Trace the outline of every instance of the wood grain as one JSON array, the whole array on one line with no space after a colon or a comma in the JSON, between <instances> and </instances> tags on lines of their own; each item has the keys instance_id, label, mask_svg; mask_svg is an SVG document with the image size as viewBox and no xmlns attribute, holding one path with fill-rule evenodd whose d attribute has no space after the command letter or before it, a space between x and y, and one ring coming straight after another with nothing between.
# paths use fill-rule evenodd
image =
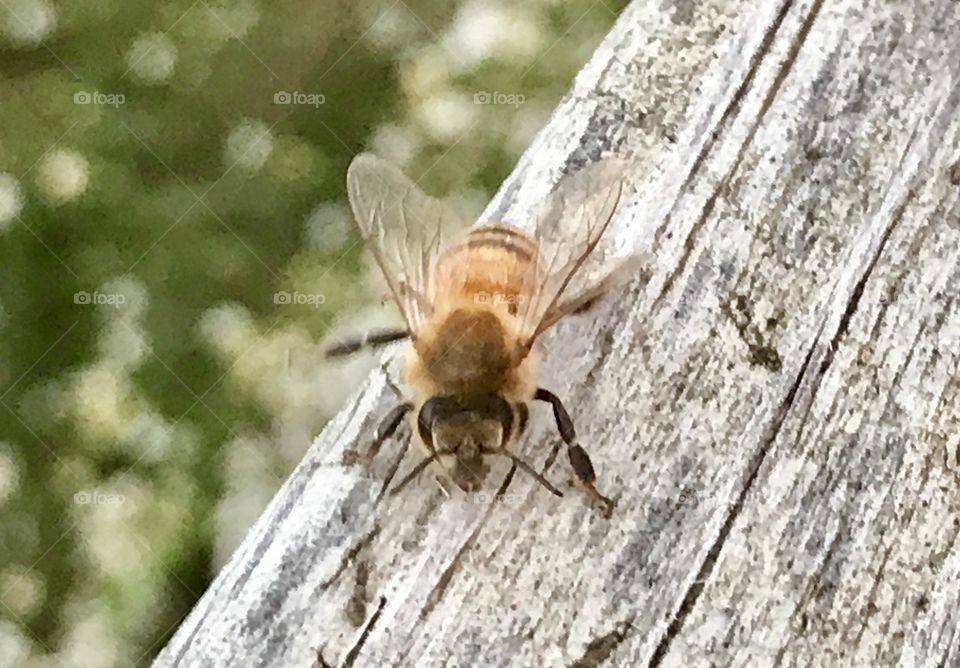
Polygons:
<instances>
[{"instance_id":1,"label":"wood grain","mask_svg":"<svg viewBox=\"0 0 960 668\"><path fill-rule=\"evenodd\" d=\"M326 429L161 655L156 666L814 666L960 666L960 481L960 3L952 1L707 2L635 2L626 10L487 210L487 217L520 223L563 172L608 154L625 156L643 167L630 177L636 193L617 214L611 231L620 247L651 256L649 275L584 316L565 321L550 335L542 382L565 400L598 470L599 484L619 505L608 521L572 489L560 500L505 467L482 494L446 496L428 475L396 497L378 497L391 470L414 466L401 441L388 444L370 470L339 465L341 451L366 441L393 397L379 371ZM572 477L545 407L538 407L521 452L557 484Z\"/></svg>"}]
</instances>

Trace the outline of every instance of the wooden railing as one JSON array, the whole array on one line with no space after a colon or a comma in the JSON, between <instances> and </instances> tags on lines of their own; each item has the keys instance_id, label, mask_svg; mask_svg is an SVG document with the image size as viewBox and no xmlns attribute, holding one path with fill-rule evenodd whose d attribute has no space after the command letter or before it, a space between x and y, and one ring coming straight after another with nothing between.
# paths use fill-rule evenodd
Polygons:
<instances>
[{"instance_id":1,"label":"wooden railing","mask_svg":"<svg viewBox=\"0 0 960 668\"><path fill-rule=\"evenodd\" d=\"M418 455L404 453L408 432L388 444L370 469L340 464L343 449L364 444L393 397L381 372L334 418L158 659L156 666L867 666L960 666L960 488L957 476L960 421L960 4L953 0L707 1L636 1L626 10L485 213L519 224L562 173L607 155L622 155L643 166L628 178L636 192L619 210L611 231L620 245L651 257L649 274L586 315L563 322L549 335L542 381L564 399L616 510L608 521L564 482L572 477L546 408L536 408L520 452L569 494L556 499L527 476L498 472L484 494L445 494L428 474L396 496L379 496L392 469L409 470Z\"/></svg>"}]
</instances>

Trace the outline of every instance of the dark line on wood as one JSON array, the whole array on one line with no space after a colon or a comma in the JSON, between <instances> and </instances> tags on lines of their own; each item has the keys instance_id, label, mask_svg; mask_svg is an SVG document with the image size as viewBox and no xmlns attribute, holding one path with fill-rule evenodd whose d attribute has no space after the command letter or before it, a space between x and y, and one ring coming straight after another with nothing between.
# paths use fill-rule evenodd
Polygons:
<instances>
[{"instance_id":1,"label":"dark line on wood","mask_svg":"<svg viewBox=\"0 0 960 668\"><path fill-rule=\"evenodd\" d=\"M360 636L345 656L339 668L351 668L356 660L361 650L368 638L373 628L379 619L387 602L385 596L380 596L379 603L376 610L367 622Z\"/></svg>"},{"instance_id":2,"label":"dark line on wood","mask_svg":"<svg viewBox=\"0 0 960 668\"><path fill-rule=\"evenodd\" d=\"M517 467L513 465L500 485L494 498L489 505L477 525L457 551L453 558L441 574L436 583L428 595L425 602L418 615L417 625L421 624L429 615L444 596L456 570L459 566L463 555L475 542L478 535L485 525L498 499L502 497L513 478ZM405 659L410 647L410 643L396 659L398 665Z\"/></svg>"},{"instance_id":3,"label":"dark line on wood","mask_svg":"<svg viewBox=\"0 0 960 668\"><path fill-rule=\"evenodd\" d=\"M822 7L824 0L815 0L801 25L796 37L792 42L788 53L777 73L773 83L764 99L756 122L743 146L746 147L752 140L759 126L772 104L782 85L793 68L800 50L805 42ZM738 155L738 164L741 159Z\"/></svg>"},{"instance_id":4,"label":"dark line on wood","mask_svg":"<svg viewBox=\"0 0 960 668\"><path fill-rule=\"evenodd\" d=\"M374 500L373 507L377 508L389 489L392 482L397 473L402 462L410 450L413 437L411 433L410 438L404 439L404 444L398 455L392 461L378 493ZM399 442L400 441L395 434L394 439Z\"/></svg>"},{"instance_id":5,"label":"dark line on wood","mask_svg":"<svg viewBox=\"0 0 960 668\"><path fill-rule=\"evenodd\" d=\"M794 607L789 624L793 632L793 621L799 613L803 617L803 608L816 595L813 591L820 581L836 550L841 538L846 532L846 525L841 518L841 524L838 530L831 539L822 559L818 565L816 571L808 580L806 588ZM778 652L774 662L774 666L782 665L785 652L791 648L788 642L784 642ZM794 637L800 637L796 633ZM805 629L801 629L802 634Z\"/></svg>"},{"instance_id":6,"label":"dark line on wood","mask_svg":"<svg viewBox=\"0 0 960 668\"><path fill-rule=\"evenodd\" d=\"M651 310L655 309L670 290L673 284L685 267L694 246L694 240L712 212L720 195L727 187L731 179L738 169L745 155L775 98L793 67L800 50L805 41L822 6L824 0L816 0L801 25L787 55L781 65L773 83L764 98L755 122L740 147L736 159L705 203L697 220L684 240L684 251L680 259L675 265L654 302ZM786 3L765 35L761 48L751 62L751 71L744 81L731 104L739 105L740 98L746 95L746 88L751 83L763 58L770 49L775 38L792 3ZM660 229L667 227L667 220Z\"/></svg>"},{"instance_id":7,"label":"dark line on wood","mask_svg":"<svg viewBox=\"0 0 960 668\"><path fill-rule=\"evenodd\" d=\"M515 473L517 467L513 465L481 519L445 569L429 594L418 616L421 622L429 615L445 594L454 574L459 567L463 555L475 542L479 534L484 527L489 516L498 498L503 496Z\"/></svg>"},{"instance_id":8,"label":"dark line on wood","mask_svg":"<svg viewBox=\"0 0 960 668\"><path fill-rule=\"evenodd\" d=\"M664 635L656 646L647 667L654 668L662 663L673 640L683 628L686 619L693 609L708 580L735 521L742 509L747 495L751 489L763 462L778 435L795 400L817 347L818 336L810 347L794 382L779 408L767 435L750 462L749 471L739 495L729 510L718 535L707 554L693 582L685 594Z\"/></svg>"},{"instance_id":9,"label":"dark line on wood","mask_svg":"<svg viewBox=\"0 0 960 668\"><path fill-rule=\"evenodd\" d=\"M862 609L862 615L857 619L860 623L860 628L857 633L854 642L858 647L862 641L863 635L871 619L877 611L875 601L878 590L883 578L885 568L896 542L891 542L884 551L877 571L873 579L868 596L866 605Z\"/></svg>"},{"instance_id":10,"label":"dark line on wood","mask_svg":"<svg viewBox=\"0 0 960 668\"><path fill-rule=\"evenodd\" d=\"M663 223L658 229L654 237L654 246L658 246L663 233L668 227L680 195L687 190L702 166L720 134L720 130L724 127L734 111L738 109L743 100L759 69L760 64L769 52L776 34L779 30L787 13L792 6L792 0L786 0L770 27L765 34L757 51L752 55L749 68L745 77L738 87L717 124L710 132L710 137L701 148L682 184L678 192L678 196L675 200Z\"/></svg>"},{"instance_id":11,"label":"dark line on wood","mask_svg":"<svg viewBox=\"0 0 960 668\"><path fill-rule=\"evenodd\" d=\"M876 266L894 229L902 220L906 208L914 196L915 192L912 188L901 203L892 217L891 222L882 233L877 249L865 270L858 280L847 303L836 332L830 342L818 373L822 376L833 360L836 348L848 331L853 315L856 311L865 289L866 283Z\"/></svg>"},{"instance_id":12,"label":"dark line on wood","mask_svg":"<svg viewBox=\"0 0 960 668\"><path fill-rule=\"evenodd\" d=\"M362 550L370 545L379 533L380 529L379 525L375 525L373 529L362 537L344 553L336 570L332 575L319 584L319 589L324 590L334 583L343 573Z\"/></svg>"}]
</instances>

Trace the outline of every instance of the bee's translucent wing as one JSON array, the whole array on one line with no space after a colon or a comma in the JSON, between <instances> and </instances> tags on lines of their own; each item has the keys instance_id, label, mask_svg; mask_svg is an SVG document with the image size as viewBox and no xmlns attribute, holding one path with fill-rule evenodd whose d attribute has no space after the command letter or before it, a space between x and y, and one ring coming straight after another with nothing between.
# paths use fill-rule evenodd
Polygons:
<instances>
[{"instance_id":1,"label":"bee's translucent wing","mask_svg":"<svg viewBox=\"0 0 960 668\"><path fill-rule=\"evenodd\" d=\"M409 330L414 336L431 309L432 293L431 281L434 263L439 252L446 244L448 237L463 226L456 215L442 202L425 194L393 164L370 154L361 154L353 159L347 173L348 195L355 219L364 242L382 271L390 289L405 319Z\"/></svg>"},{"instance_id":2,"label":"bee's translucent wing","mask_svg":"<svg viewBox=\"0 0 960 668\"><path fill-rule=\"evenodd\" d=\"M539 335L565 315L582 307L598 297L612 279L621 277L628 266L627 261L610 257L610 249L600 242L624 193L628 163L617 159L607 159L590 165L561 180L536 218L533 234L539 246L539 261L526 282L525 297L517 315L521 322L521 329L528 349Z\"/></svg>"}]
</instances>

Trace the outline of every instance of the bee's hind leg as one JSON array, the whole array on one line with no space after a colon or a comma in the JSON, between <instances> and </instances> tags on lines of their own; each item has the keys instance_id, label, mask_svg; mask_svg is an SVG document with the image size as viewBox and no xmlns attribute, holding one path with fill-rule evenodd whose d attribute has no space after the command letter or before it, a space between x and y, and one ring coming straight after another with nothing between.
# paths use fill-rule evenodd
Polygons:
<instances>
[{"instance_id":1,"label":"bee's hind leg","mask_svg":"<svg viewBox=\"0 0 960 668\"><path fill-rule=\"evenodd\" d=\"M383 442L394 434L405 416L413 407L412 402L404 402L397 405L387 413L380 423L375 433L374 439L366 451L362 452L351 448L343 450L342 460L345 464L368 463L376 456Z\"/></svg>"},{"instance_id":2,"label":"bee's hind leg","mask_svg":"<svg viewBox=\"0 0 960 668\"><path fill-rule=\"evenodd\" d=\"M410 333L404 329L388 329L386 330L375 330L363 336L344 340L326 349L325 354L326 358L334 358L346 356L367 348L378 348L393 342L409 337Z\"/></svg>"},{"instance_id":3,"label":"bee's hind leg","mask_svg":"<svg viewBox=\"0 0 960 668\"><path fill-rule=\"evenodd\" d=\"M575 429L572 420L559 398L551 392L543 388L538 388L534 399L549 403L552 407L558 430L567 447L568 455L573 469L580 483L589 495L604 506L604 515L609 517L615 505L613 501L598 491L595 486L596 476L592 463L587 453L576 441Z\"/></svg>"}]
</instances>

